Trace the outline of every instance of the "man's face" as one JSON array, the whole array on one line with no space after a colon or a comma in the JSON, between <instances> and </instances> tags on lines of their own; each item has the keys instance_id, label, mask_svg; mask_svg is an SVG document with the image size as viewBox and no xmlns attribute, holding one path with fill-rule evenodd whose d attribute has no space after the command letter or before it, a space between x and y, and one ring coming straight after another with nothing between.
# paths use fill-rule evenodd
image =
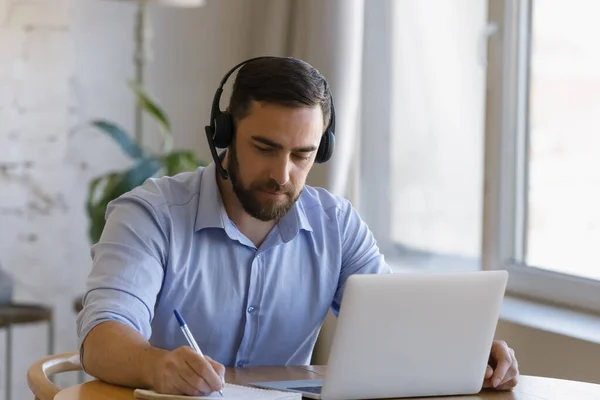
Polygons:
<instances>
[{"instance_id":1,"label":"man's face","mask_svg":"<svg viewBox=\"0 0 600 400\"><path fill-rule=\"evenodd\" d=\"M249 114L238 122L235 137L228 154L228 170L234 191L246 212L254 218L264 221L279 219L292 207L301 194L308 173L312 167L324 128L322 111L319 106L311 108L291 108L269 103L253 102Z\"/></svg>"}]
</instances>

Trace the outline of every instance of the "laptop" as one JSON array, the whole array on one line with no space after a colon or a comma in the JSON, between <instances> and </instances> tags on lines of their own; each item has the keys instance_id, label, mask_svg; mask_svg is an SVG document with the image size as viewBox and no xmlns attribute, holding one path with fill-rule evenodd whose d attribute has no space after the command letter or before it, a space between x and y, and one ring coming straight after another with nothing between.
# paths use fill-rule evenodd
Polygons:
<instances>
[{"instance_id":1,"label":"laptop","mask_svg":"<svg viewBox=\"0 0 600 400\"><path fill-rule=\"evenodd\" d=\"M476 394L481 390L508 278L507 271L471 271L473 272L370 274L355 274L348 278L334 334L324 379L265 382L252 382L259 387L300 393L307 398L329 400L345 400Z\"/></svg>"}]
</instances>

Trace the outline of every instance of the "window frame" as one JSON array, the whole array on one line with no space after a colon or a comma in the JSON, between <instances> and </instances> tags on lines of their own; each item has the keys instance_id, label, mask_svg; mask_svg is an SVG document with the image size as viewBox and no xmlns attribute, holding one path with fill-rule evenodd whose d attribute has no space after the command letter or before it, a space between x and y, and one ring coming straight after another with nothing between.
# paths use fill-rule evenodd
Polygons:
<instances>
[{"instance_id":1,"label":"window frame","mask_svg":"<svg viewBox=\"0 0 600 400\"><path fill-rule=\"evenodd\" d=\"M358 155L361 167L357 174L360 187L357 204L362 217L369 225L370 230L377 239L379 248L388 259L392 259L393 245L391 239L390 210L392 206L391 191L389 185L391 170L391 161L389 152L383 149L389 149L393 130L392 105L392 95L389 88L393 78L392 73L392 0L384 0L370 3L369 7L365 7L365 19L363 41L363 60L362 69L363 95L361 99L361 114L369 117L360 119L360 131L365 133L359 136ZM377 59L376 63L370 61Z\"/></svg>"},{"instance_id":2,"label":"window frame","mask_svg":"<svg viewBox=\"0 0 600 400\"><path fill-rule=\"evenodd\" d=\"M491 34L488 43L488 65L486 83L485 154L483 217L482 270L507 270L510 276L506 293L532 299L600 314L600 281L575 276L526 265L523 261L526 247L527 195L528 169L527 157L529 145L527 128L529 105L528 93L532 0L489 0L488 5L488 20Z\"/></svg>"}]
</instances>

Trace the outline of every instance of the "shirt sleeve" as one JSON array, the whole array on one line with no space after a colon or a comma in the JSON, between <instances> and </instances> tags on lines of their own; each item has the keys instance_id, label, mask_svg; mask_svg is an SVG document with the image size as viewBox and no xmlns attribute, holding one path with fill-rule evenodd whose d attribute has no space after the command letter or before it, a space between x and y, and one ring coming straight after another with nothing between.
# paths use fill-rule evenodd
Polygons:
<instances>
[{"instance_id":1,"label":"shirt sleeve","mask_svg":"<svg viewBox=\"0 0 600 400\"><path fill-rule=\"evenodd\" d=\"M92 268L87 281L87 289L83 301L83 308L77 317L78 347L82 356L82 343L91 330L100 323L107 321L117 321L125 324L137 331L146 338L150 339L155 302L162 285L167 254L168 236L163 229L155 209L145 200L131 192L112 201L107 207L105 227L98 243L91 247Z\"/></svg>"},{"instance_id":2,"label":"shirt sleeve","mask_svg":"<svg viewBox=\"0 0 600 400\"><path fill-rule=\"evenodd\" d=\"M384 257L381 253L374 237L367 225L361 218L358 213L352 206L350 202L346 201L345 207L341 212L338 222L340 226L342 258L340 276L337 288L332 305L332 311L337 318L347 278L353 274L373 274L392 273L390 266L385 262Z\"/></svg>"}]
</instances>

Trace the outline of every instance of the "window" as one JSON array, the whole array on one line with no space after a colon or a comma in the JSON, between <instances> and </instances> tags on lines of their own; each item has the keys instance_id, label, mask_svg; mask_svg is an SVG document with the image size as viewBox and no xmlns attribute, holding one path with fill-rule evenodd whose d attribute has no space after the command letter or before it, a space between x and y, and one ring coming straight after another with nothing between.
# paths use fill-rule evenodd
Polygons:
<instances>
[{"instance_id":1,"label":"window","mask_svg":"<svg viewBox=\"0 0 600 400\"><path fill-rule=\"evenodd\" d=\"M489 65L487 77L488 92L486 124L486 182L483 266L488 269L505 268L512 274L508 289L516 293L600 312L600 163L600 47L597 40L600 30L593 18L600 9L600 4L593 0L562 1L558 0L528 1L509 0L490 3L490 23L498 29L490 38L488 55Z\"/></svg>"},{"instance_id":2,"label":"window","mask_svg":"<svg viewBox=\"0 0 600 400\"><path fill-rule=\"evenodd\" d=\"M530 152L528 163L528 214L525 260L528 265L536 265L550 270L593 279L600 279L600 44L600 27L593 15L600 15L600 3L592 0L556 1L534 1L532 12L532 35L529 91L530 95L530 118L529 122Z\"/></svg>"},{"instance_id":3,"label":"window","mask_svg":"<svg viewBox=\"0 0 600 400\"><path fill-rule=\"evenodd\" d=\"M467 269L507 269L510 273L508 293L600 312L600 44L600 26L593 20L600 10L597 0L488 0L433 1L390 0L369 3L365 23L363 79L362 131L360 161L360 209L390 264L430 270Z\"/></svg>"},{"instance_id":4,"label":"window","mask_svg":"<svg viewBox=\"0 0 600 400\"><path fill-rule=\"evenodd\" d=\"M375 235L386 257L392 264L431 269L443 268L476 269L480 266L482 231L485 80L481 33L487 22L487 0L455 0L448 2L433 0L393 0L385 2L368 2L366 24L363 84L367 91L364 104L361 183L362 190L361 211Z\"/></svg>"}]
</instances>

